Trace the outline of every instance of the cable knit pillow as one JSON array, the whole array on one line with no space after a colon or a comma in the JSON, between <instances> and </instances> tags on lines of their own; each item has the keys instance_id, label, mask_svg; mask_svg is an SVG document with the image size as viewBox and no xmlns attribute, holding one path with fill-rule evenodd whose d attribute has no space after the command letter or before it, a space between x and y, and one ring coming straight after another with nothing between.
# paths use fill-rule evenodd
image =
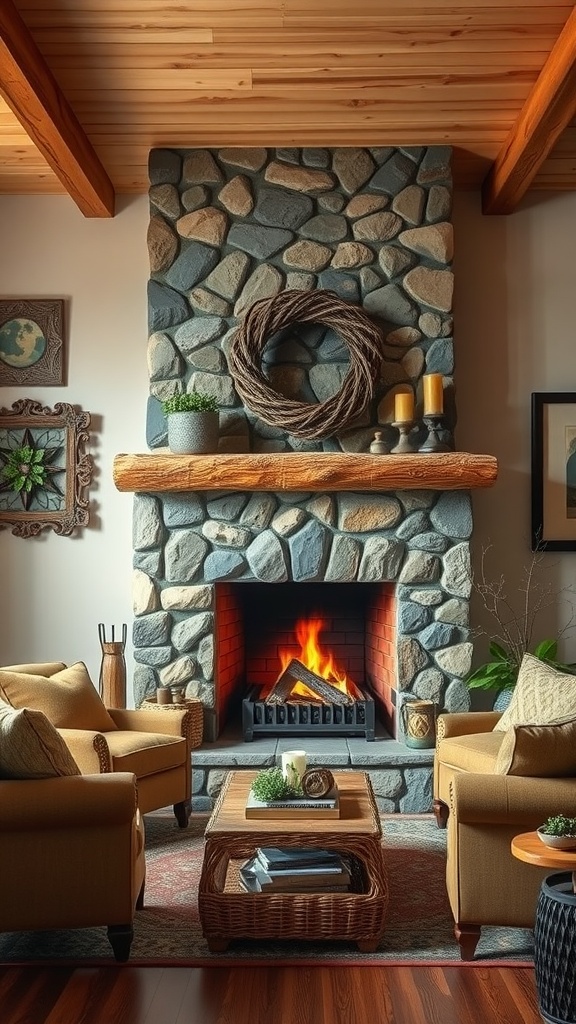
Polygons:
<instances>
[{"instance_id":1,"label":"cable knit pillow","mask_svg":"<svg viewBox=\"0 0 576 1024\"><path fill-rule=\"evenodd\" d=\"M55 728L83 729L101 732L114 731L117 727L105 707L91 680L84 663L80 662L54 673L49 677L0 669L0 698L17 708L27 707L42 711Z\"/></svg>"},{"instance_id":2,"label":"cable knit pillow","mask_svg":"<svg viewBox=\"0 0 576 1024\"><path fill-rule=\"evenodd\" d=\"M541 661L532 655L526 654L522 661L510 704L494 728L498 731L506 731L514 725L546 725L555 723L562 719L576 718L576 676L559 670Z\"/></svg>"},{"instance_id":3,"label":"cable knit pillow","mask_svg":"<svg viewBox=\"0 0 576 1024\"><path fill-rule=\"evenodd\" d=\"M576 718L570 718L547 725L520 725L511 727L503 737L494 768L495 773L506 775L544 777L576 776Z\"/></svg>"},{"instance_id":4,"label":"cable knit pillow","mask_svg":"<svg viewBox=\"0 0 576 1024\"><path fill-rule=\"evenodd\" d=\"M17 710L0 700L0 778L9 779L36 779L61 776L80 775L79 768L63 740L42 712L25 709Z\"/></svg>"}]
</instances>

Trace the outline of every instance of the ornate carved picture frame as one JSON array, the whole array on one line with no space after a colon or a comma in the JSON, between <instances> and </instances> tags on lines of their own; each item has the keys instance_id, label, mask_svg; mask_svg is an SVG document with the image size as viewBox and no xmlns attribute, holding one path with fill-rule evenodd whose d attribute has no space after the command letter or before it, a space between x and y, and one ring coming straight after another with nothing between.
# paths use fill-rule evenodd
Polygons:
<instances>
[{"instance_id":1,"label":"ornate carved picture frame","mask_svg":"<svg viewBox=\"0 0 576 1024\"><path fill-rule=\"evenodd\" d=\"M93 463L91 456L85 453L85 446L89 439L90 414L68 403L58 403L52 410L31 399L21 399L13 404L11 410L0 408L0 528L12 526L12 534L26 538L38 535L43 529L50 528L60 535L70 535L76 528L86 526L89 521L89 500L86 492L92 479Z\"/></svg>"},{"instance_id":2,"label":"ornate carved picture frame","mask_svg":"<svg viewBox=\"0 0 576 1024\"><path fill-rule=\"evenodd\" d=\"M65 384L64 339L64 299L0 299L0 386L52 386Z\"/></svg>"}]
</instances>

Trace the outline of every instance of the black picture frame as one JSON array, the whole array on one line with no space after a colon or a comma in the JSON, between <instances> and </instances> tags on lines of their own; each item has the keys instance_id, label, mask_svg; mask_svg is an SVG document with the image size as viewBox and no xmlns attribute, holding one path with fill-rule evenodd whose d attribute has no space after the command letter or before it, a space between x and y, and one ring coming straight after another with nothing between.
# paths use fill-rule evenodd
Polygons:
<instances>
[{"instance_id":1,"label":"black picture frame","mask_svg":"<svg viewBox=\"0 0 576 1024\"><path fill-rule=\"evenodd\" d=\"M532 396L531 413L531 544L533 551L576 551L576 392L533 392Z\"/></svg>"},{"instance_id":2,"label":"black picture frame","mask_svg":"<svg viewBox=\"0 0 576 1024\"><path fill-rule=\"evenodd\" d=\"M56 386L65 384L64 333L64 299L45 299L15 298L11 299L0 299L0 386Z\"/></svg>"}]
</instances>

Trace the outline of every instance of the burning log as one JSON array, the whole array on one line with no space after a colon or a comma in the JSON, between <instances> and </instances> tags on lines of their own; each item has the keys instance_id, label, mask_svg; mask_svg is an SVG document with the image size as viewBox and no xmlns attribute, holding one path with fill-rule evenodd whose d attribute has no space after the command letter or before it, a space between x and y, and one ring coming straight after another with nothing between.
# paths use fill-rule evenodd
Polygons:
<instances>
[{"instance_id":1,"label":"burning log","mask_svg":"<svg viewBox=\"0 0 576 1024\"><path fill-rule=\"evenodd\" d=\"M346 693L309 669L298 659L292 659L286 668L279 677L270 693L266 698L266 703L273 704L281 704L289 700L292 689L297 682L301 682L321 700L332 704L347 705L353 703L353 699Z\"/></svg>"}]
</instances>

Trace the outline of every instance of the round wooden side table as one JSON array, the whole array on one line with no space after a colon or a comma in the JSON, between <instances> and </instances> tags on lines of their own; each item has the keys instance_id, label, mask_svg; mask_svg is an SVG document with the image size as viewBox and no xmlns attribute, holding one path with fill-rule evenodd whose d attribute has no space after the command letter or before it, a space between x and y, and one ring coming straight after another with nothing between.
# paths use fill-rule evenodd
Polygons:
<instances>
[{"instance_id":1,"label":"round wooden side table","mask_svg":"<svg viewBox=\"0 0 576 1024\"><path fill-rule=\"evenodd\" d=\"M511 842L511 853L520 860L541 867L568 869L548 876L542 882L537 906L534 932L535 948L535 973L541 1017L549 1024L576 1024L576 850L563 850L547 847L534 831L515 836Z\"/></svg>"}]
</instances>

